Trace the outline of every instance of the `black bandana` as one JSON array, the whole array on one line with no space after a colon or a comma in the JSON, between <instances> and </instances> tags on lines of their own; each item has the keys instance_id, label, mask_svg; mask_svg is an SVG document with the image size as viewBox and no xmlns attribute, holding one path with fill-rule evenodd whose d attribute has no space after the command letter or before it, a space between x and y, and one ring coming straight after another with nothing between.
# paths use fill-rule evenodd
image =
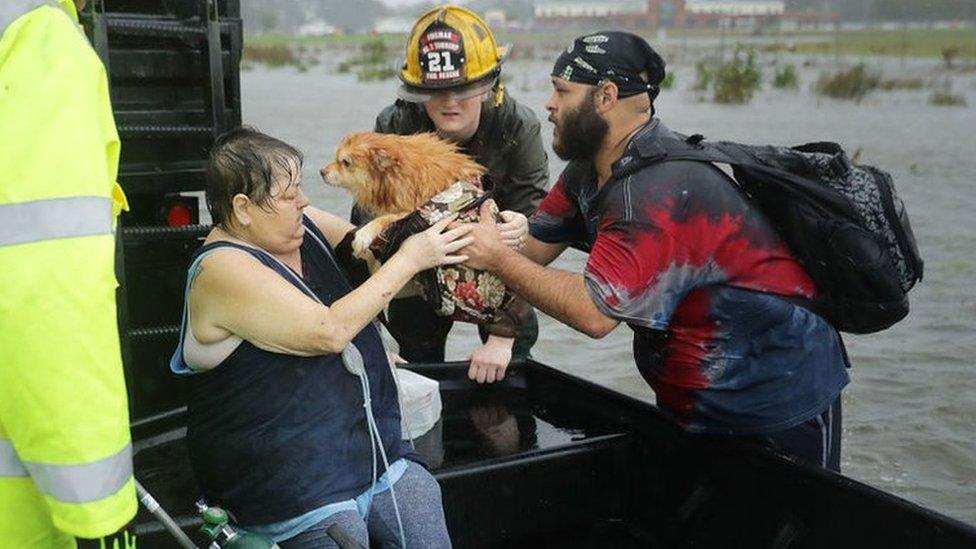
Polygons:
<instances>
[{"instance_id":1,"label":"black bandana","mask_svg":"<svg viewBox=\"0 0 976 549\"><path fill-rule=\"evenodd\" d=\"M660 90L660 84L665 76L665 62L655 50L642 38L634 34L620 31L601 31L577 38L558 58L553 68L552 75L569 81L591 85L596 85L603 80L614 82L618 88L620 97L627 97L647 92L653 102Z\"/></svg>"}]
</instances>

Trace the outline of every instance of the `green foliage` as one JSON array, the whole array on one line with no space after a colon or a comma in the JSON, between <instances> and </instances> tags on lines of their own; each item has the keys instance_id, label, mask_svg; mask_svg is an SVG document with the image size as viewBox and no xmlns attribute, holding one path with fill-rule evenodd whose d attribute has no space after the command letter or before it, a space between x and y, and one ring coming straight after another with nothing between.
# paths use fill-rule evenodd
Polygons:
<instances>
[{"instance_id":1,"label":"green foliage","mask_svg":"<svg viewBox=\"0 0 976 549\"><path fill-rule=\"evenodd\" d=\"M762 73L756 61L755 51L751 49L746 50L740 47L736 49L731 60L720 65L715 72L714 81L714 99L716 103L737 104L743 104L749 102L761 85Z\"/></svg>"},{"instance_id":2,"label":"green foliage","mask_svg":"<svg viewBox=\"0 0 976 549\"><path fill-rule=\"evenodd\" d=\"M929 98L929 104L936 106L957 106L964 107L968 105L966 98L962 95L953 93L951 87L951 82L947 77L944 81L940 89L933 92Z\"/></svg>"},{"instance_id":3,"label":"green foliage","mask_svg":"<svg viewBox=\"0 0 976 549\"><path fill-rule=\"evenodd\" d=\"M919 90L925 88L925 81L920 78L897 78L893 79L885 79L880 82L879 88L886 91L897 90Z\"/></svg>"},{"instance_id":4,"label":"green foliage","mask_svg":"<svg viewBox=\"0 0 976 549\"><path fill-rule=\"evenodd\" d=\"M365 67L364 67L357 72L357 77L359 81L377 81L390 79L396 76L397 72L392 66L378 65L370 65Z\"/></svg>"},{"instance_id":5,"label":"green foliage","mask_svg":"<svg viewBox=\"0 0 976 549\"><path fill-rule=\"evenodd\" d=\"M786 40L762 46L767 51L789 51L801 54L872 56L899 56L940 58L947 64L967 58L972 58L976 52L976 34L966 27L955 29L920 29L914 28L907 31L900 30L865 30L843 31L837 34L822 32L805 33L805 40L794 42ZM917 2L922 6L926 2Z\"/></svg>"},{"instance_id":6,"label":"green foliage","mask_svg":"<svg viewBox=\"0 0 976 549\"><path fill-rule=\"evenodd\" d=\"M799 79L795 64L789 63L777 69L774 75L772 83L773 87L779 89L789 89L794 90L799 87Z\"/></svg>"},{"instance_id":7,"label":"green foliage","mask_svg":"<svg viewBox=\"0 0 976 549\"><path fill-rule=\"evenodd\" d=\"M881 77L870 71L862 63L850 69L841 71L831 75L825 74L820 77L815 85L814 90L821 95L837 99L860 101L870 92L878 88L881 83Z\"/></svg>"},{"instance_id":8,"label":"green foliage","mask_svg":"<svg viewBox=\"0 0 976 549\"><path fill-rule=\"evenodd\" d=\"M941 55L945 64L947 69L953 69L954 60L958 57L961 52L961 48L957 45L950 45L952 46L943 47L941 50Z\"/></svg>"},{"instance_id":9,"label":"green foliage","mask_svg":"<svg viewBox=\"0 0 976 549\"><path fill-rule=\"evenodd\" d=\"M933 92L929 99L929 103L935 106L967 106L968 104L965 97L961 95L940 91Z\"/></svg>"},{"instance_id":10,"label":"green foliage","mask_svg":"<svg viewBox=\"0 0 976 549\"><path fill-rule=\"evenodd\" d=\"M385 63L387 60L387 48L383 39L377 38L364 43L361 48L361 53L360 60L367 64L374 64Z\"/></svg>"},{"instance_id":11,"label":"green foliage","mask_svg":"<svg viewBox=\"0 0 976 549\"><path fill-rule=\"evenodd\" d=\"M699 60L695 65L696 80L692 90L697 91L704 91L708 89L711 84L713 77L713 73L709 64L704 60Z\"/></svg>"},{"instance_id":12,"label":"green foliage","mask_svg":"<svg viewBox=\"0 0 976 549\"><path fill-rule=\"evenodd\" d=\"M259 63L271 67L279 67L288 65L295 66L300 65L300 58L290 47L282 45L266 45L246 44L243 49L243 57L245 61L253 63Z\"/></svg>"},{"instance_id":13,"label":"green foliage","mask_svg":"<svg viewBox=\"0 0 976 549\"><path fill-rule=\"evenodd\" d=\"M261 64L271 68L289 66L297 68L300 72L306 72L309 68L319 64L317 53L302 46L295 47L283 44L244 44L243 55L242 69L249 70L256 64Z\"/></svg>"},{"instance_id":14,"label":"green foliage","mask_svg":"<svg viewBox=\"0 0 976 549\"><path fill-rule=\"evenodd\" d=\"M359 54L338 64L336 73L345 74L355 71L358 81L373 81L390 79L396 76L396 71L392 66L385 41L381 38L375 38L361 44Z\"/></svg>"},{"instance_id":15,"label":"green foliage","mask_svg":"<svg viewBox=\"0 0 976 549\"><path fill-rule=\"evenodd\" d=\"M666 89L671 90L674 86L676 81L676 77L674 72L668 72L666 73L665 77L660 85L661 89Z\"/></svg>"}]
</instances>

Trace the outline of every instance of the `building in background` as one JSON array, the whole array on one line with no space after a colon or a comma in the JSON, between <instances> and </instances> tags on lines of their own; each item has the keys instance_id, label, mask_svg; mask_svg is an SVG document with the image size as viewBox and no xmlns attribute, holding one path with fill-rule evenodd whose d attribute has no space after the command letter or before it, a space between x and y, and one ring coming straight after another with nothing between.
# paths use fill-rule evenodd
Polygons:
<instances>
[{"instance_id":1,"label":"building in background","mask_svg":"<svg viewBox=\"0 0 976 549\"><path fill-rule=\"evenodd\" d=\"M340 29L329 23L323 19L313 19L300 25L296 30L296 34L299 36L325 36L340 33Z\"/></svg>"},{"instance_id":2,"label":"building in background","mask_svg":"<svg viewBox=\"0 0 976 549\"><path fill-rule=\"evenodd\" d=\"M586 27L590 28L601 27L642 28L647 26L649 4L656 2L644 0L627 0L607 1L592 0L586 1L543 2L534 5L535 26L549 29Z\"/></svg>"},{"instance_id":3,"label":"building in background","mask_svg":"<svg viewBox=\"0 0 976 549\"><path fill-rule=\"evenodd\" d=\"M393 17L383 17L376 19L371 29L371 33L376 34L406 34L410 32L414 22L413 18L401 16L395 16Z\"/></svg>"},{"instance_id":4,"label":"building in background","mask_svg":"<svg viewBox=\"0 0 976 549\"><path fill-rule=\"evenodd\" d=\"M494 31L502 30L506 28L508 23L506 13L503 9L490 9L483 12L483 17L488 27Z\"/></svg>"},{"instance_id":5,"label":"building in background","mask_svg":"<svg viewBox=\"0 0 976 549\"><path fill-rule=\"evenodd\" d=\"M782 24L784 20L803 21L824 20L823 14L811 12L792 16L786 9L785 0L632 0L594 1L568 0L537 3L534 10L535 27L552 29L559 28L594 28L599 27L648 28L668 27L672 28L729 26L743 28L759 28Z\"/></svg>"},{"instance_id":6,"label":"building in background","mask_svg":"<svg viewBox=\"0 0 976 549\"><path fill-rule=\"evenodd\" d=\"M684 3L685 20L686 26L695 27L716 27L722 25L747 28L765 27L780 23L785 13L785 2L781 0L689 0Z\"/></svg>"}]
</instances>

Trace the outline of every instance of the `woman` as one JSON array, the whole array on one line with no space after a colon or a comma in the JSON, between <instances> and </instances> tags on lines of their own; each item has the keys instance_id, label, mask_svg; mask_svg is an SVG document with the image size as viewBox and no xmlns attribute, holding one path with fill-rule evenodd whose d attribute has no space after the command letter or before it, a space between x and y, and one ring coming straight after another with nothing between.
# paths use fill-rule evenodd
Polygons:
<instances>
[{"instance_id":1,"label":"woman","mask_svg":"<svg viewBox=\"0 0 976 549\"><path fill-rule=\"evenodd\" d=\"M300 185L302 155L290 145L246 127L220 136L213 149L208 169L207 200L215 226L190 266L181 341L170 365L177 374L192 374L187 438L191 463L208 502L229 509L243 528L271 536L284 548L336 546L325 530L334 524L365 546L371 537L385 546L450 547L438 484L417 460L411 446L402 441L395 383L374 319L409 279L422 270L466 260L455 253L470 242L464 229L445 230L450 218L407 240L397 253L360 287L352 290L333 259L332 248L353 225L311 206Z\"/></svg>"}]
</instances>

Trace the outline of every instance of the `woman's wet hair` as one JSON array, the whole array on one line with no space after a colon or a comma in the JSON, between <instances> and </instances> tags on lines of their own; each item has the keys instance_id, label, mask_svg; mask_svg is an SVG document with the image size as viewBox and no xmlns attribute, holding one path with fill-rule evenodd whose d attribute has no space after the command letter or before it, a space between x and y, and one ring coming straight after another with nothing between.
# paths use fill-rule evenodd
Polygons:
<instances>
[{"instance_id":1,"label":"woman's wet hair","mask_svg":"<svg viewBox=\"0 0 976 549\"><path fill-rule=\"evenodd\" d=\"M271 210L272 189L276 179L289 181L289 186L300 180L303 156L296 148L282 141L262 133L248 126L241 126L219 136L211 149L206 176L206 201L214 225L225 226L232 218L234 195L243 194L259 207L267 210Z\"/></svg>"}]
</instances>

